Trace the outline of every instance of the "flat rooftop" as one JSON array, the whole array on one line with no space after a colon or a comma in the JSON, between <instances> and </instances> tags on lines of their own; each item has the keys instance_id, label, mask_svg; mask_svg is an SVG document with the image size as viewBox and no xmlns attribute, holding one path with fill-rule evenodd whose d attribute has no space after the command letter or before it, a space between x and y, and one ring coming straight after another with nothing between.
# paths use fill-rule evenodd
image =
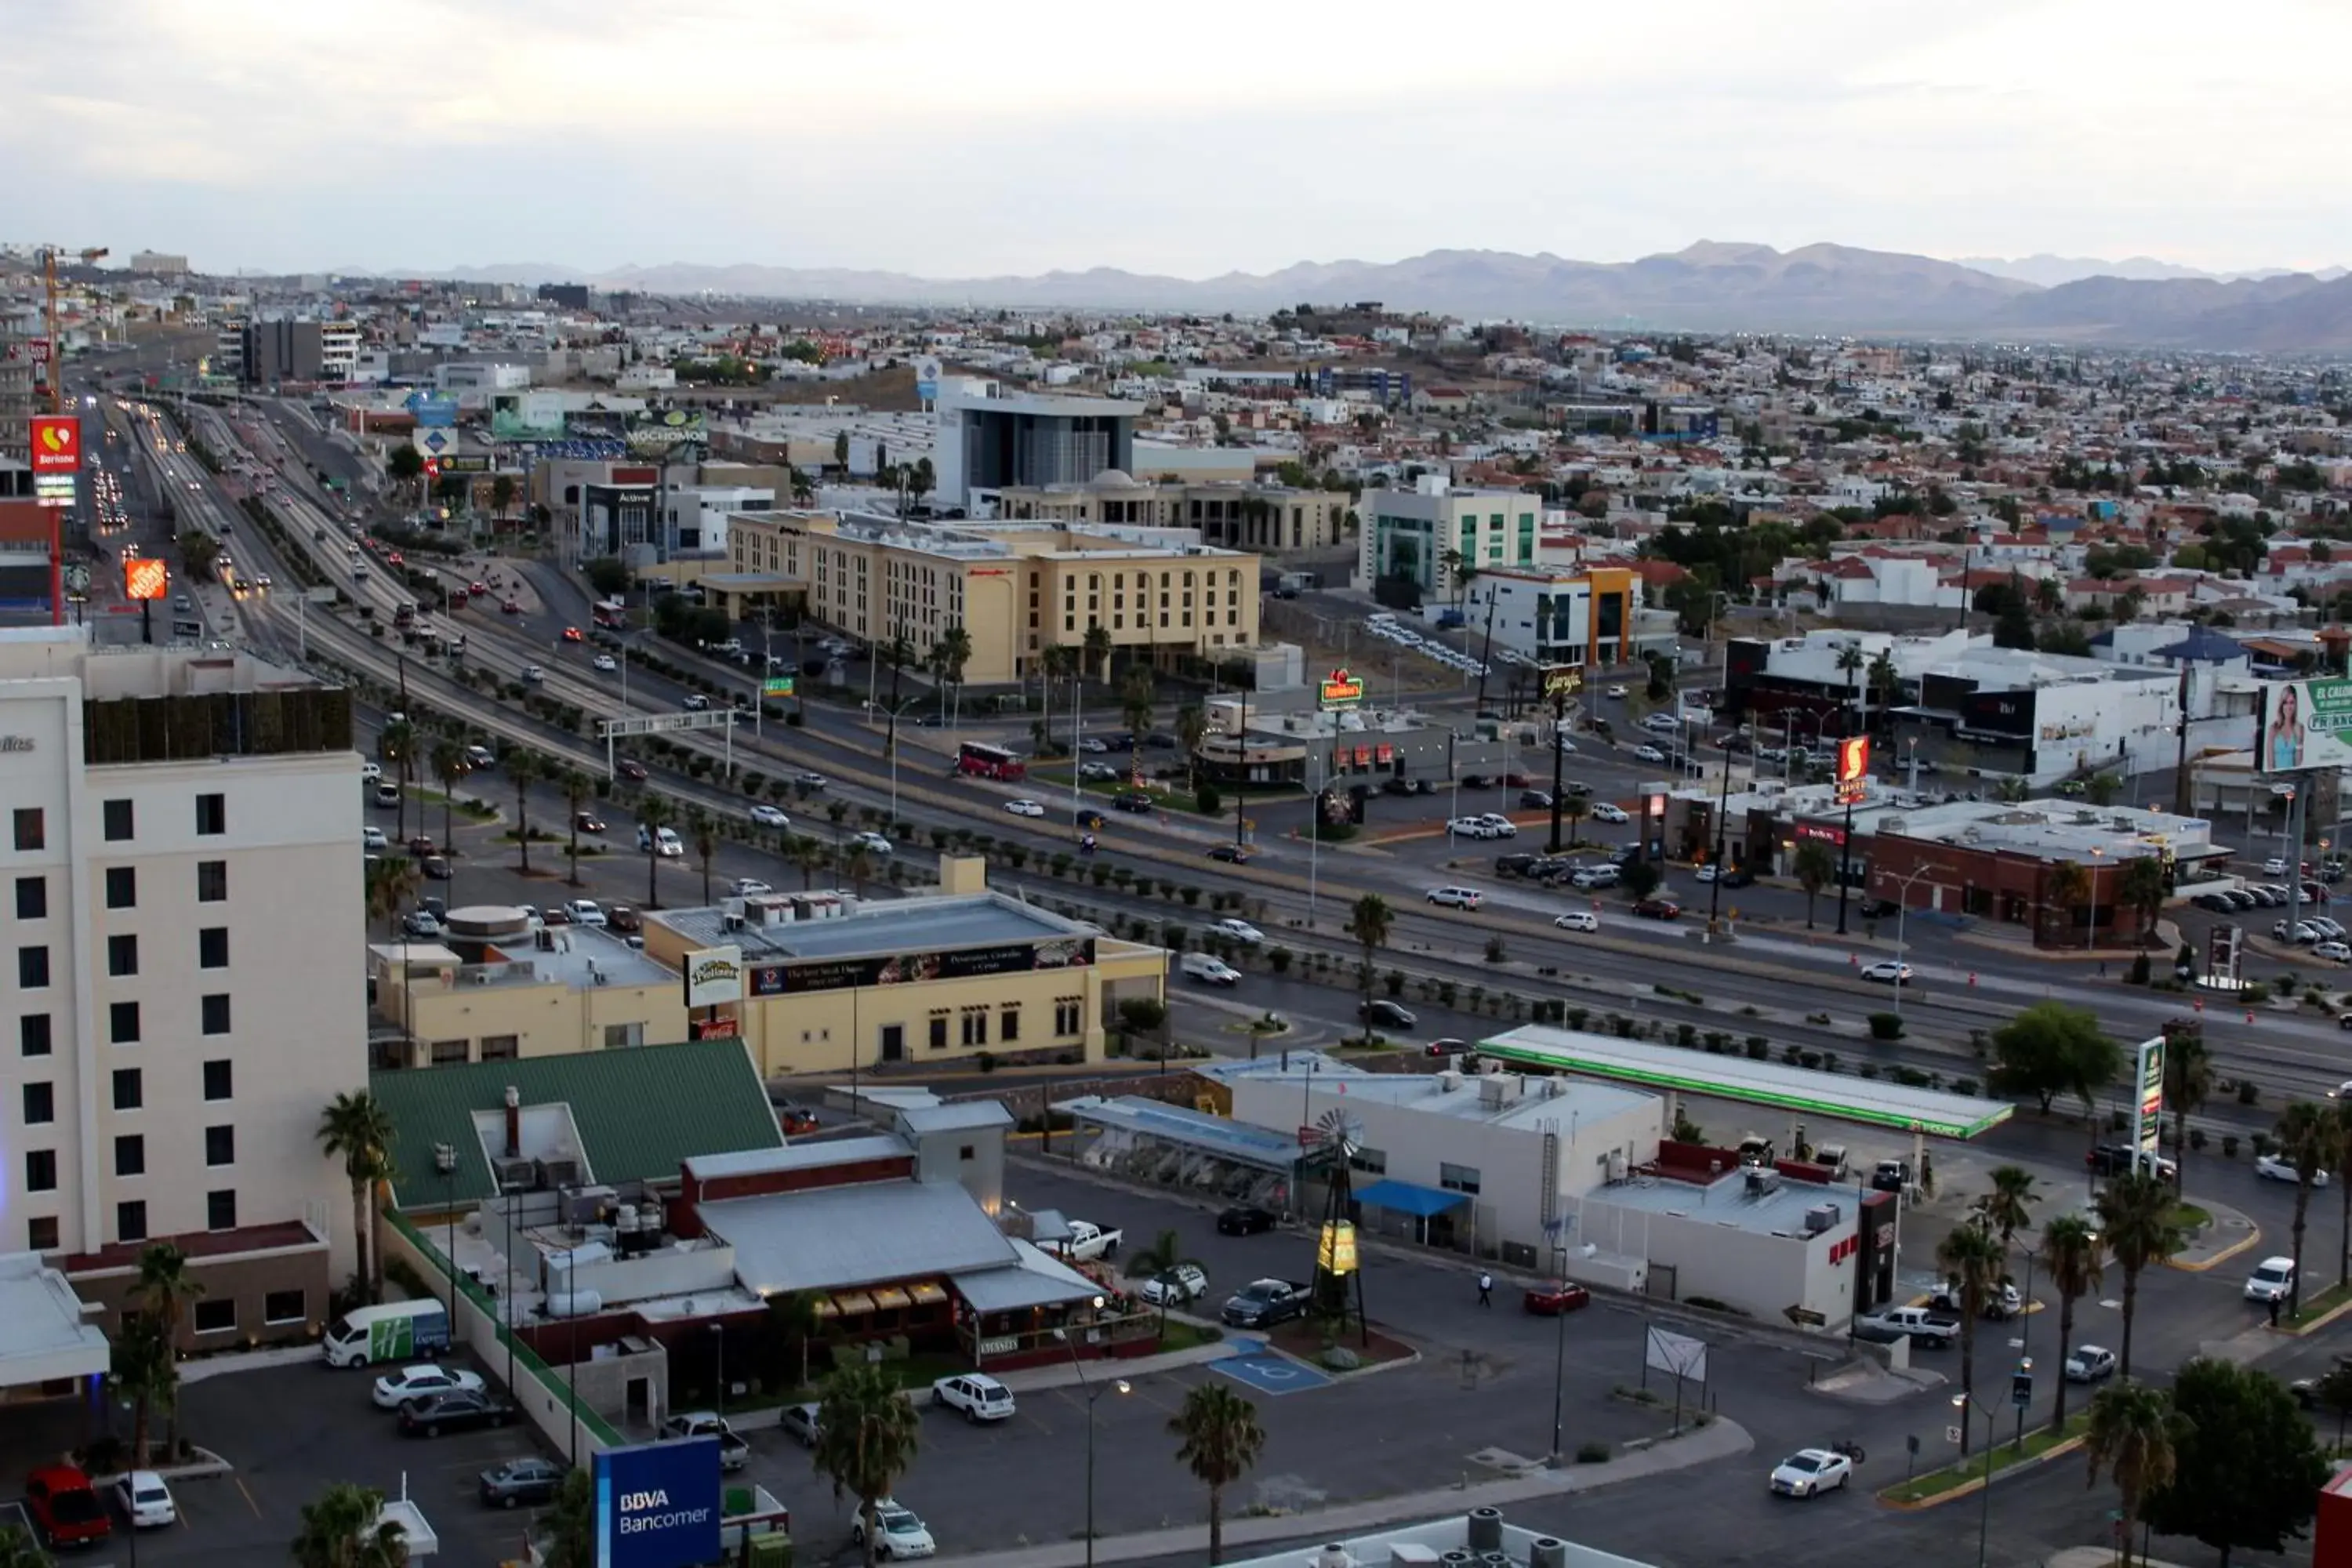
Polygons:
<instances>
[{"instance_id":1,"label":"flat rooftop","mask_svg":"<svg viewBox=\"0 0 2352 1568\"><path fill-rule=\"evenodd\" d=\"M2159 854L2165 847L2206 842L2213 826L2209 820L2131 806L2096 806L2063 800L2036 800L2007 805L1986 802L1957 801L1900 812L1898 824L1890 816L1880 817L1878 830L1901 837L2040 856L2088 857L2095 851L2116 859Z\"/></svg>"},{"instance_id":2,"label":"flat rooftop","mask_svg":"<svg viewBox=\"0 0 2352 1568\"><path fill-rule=\"evenodd\" d=\"M768 924L749 922L740 931L728 928L725 910L714 906L648 915L699 946L740 945L746 959L835 959L962 947L977 947L1097 935L1094 929L993 892L861 903L842 915Z\"/></svg>"},{"instance_id":3,"label":"flat rooftop","mask_svg":"<svg viewBox=\"0 0 2352 1568\"><path fill-rule=\"evenodd\" d=\"M1536 1130L1546 1123L1578 1122L1619 1115L1658 1100L1654 1093L1568 1078L1532 1078L1516 1074L1490 1075L1508 1079L1518 1092L1501 1105L1486 1104L1481 1075L1462 1075L1458 1087L1447 1089L1444 1074L1377 1074L1347 1082L1344 1092L1350 1100L1374 1100L1403 1110L1505 1127Z\"/></svg>"},{"instance_id":4,"label":"flat rooftop","mask_svg":"<svg viewBox=\"0 0 2352 1568\"><path fill-rule=\"evenodd\" d=\"M1837 1208L1839 1224L1853 1221L1858 1213L1856 1195L1851 1187L1822 1184L1784 1177L1768 1192L1750 1192L1748 1169L1735 1169L1713 1181L1684 1181L1666 1177L1611 1184L1587 1194L1584 1202L1609 1205L1631 1211L1684 1217L1760 1235L1802 1236L1808 1212L1830 1205Z\"/></svg>"},{"instance_id":5,"label":"flat rooftop","mask_svg":"<svg viewBox=\"0 0 2352 1568\"><path fill-rule=\"evenodd\" d=\"M22 1386L109 1371L110 1350L103 1331L85 1320L83 1304L62 1273L45 1265L37 1253L0 1255L0 1386Z\"/></svg>"}]
</instances>

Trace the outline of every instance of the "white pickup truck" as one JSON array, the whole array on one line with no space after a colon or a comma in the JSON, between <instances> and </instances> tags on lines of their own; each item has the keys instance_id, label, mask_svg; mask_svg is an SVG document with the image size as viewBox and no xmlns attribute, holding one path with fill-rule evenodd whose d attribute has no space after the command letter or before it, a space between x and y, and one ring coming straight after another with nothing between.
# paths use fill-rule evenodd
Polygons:
<instances>
[{"instance_id":1,"label":"white pickup truck","mask_svg":"<svg viewBox=\"0 0 2352 1568\"><path fill-rule=\"evenodd\" d=\"M1115 1257L1123 1237L1123 1231L1117 1228L1104 1228L1087 1221L1074 1219L1067 1222L1070 1234L1067 1239L1039 1243L1040 1248L1066 1261L1090 1261Z\"/></svg>"},{"instance_id":2,"label":"white pickup truck","mask_svg":"<svg viewBox=\"0 0 2352 1568\"><path fill-rule=\"evenodd\" d=\"M675 1414L664 1422L659 1431L659 1437L668 1439L709 1436L718 1438L721 1471L730 1472L741 1469L751 1455L749 1444L730 1427L724 1418L713 1412L694 1411Z\"/></svg>"}]
</instances>

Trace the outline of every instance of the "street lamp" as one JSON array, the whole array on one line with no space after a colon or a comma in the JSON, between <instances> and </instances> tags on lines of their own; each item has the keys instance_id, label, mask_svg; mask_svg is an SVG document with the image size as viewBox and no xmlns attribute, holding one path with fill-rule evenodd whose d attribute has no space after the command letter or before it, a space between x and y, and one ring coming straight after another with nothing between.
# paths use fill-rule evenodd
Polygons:
<instances>
[{"instance_id":1,"label":"street lamp","mask_svg":"<svg viewBox=\"0 0 2352 1568\"><path fill-rule=\"evenodd\" d=\"M1132 1384L1124 1378L1096 1385L1087 1376L1077 1345L1066 1326L1053 1330L1054 1335L1066 1345L1087 1404L1087 1435L1085 1484L1085 1531L1087 1564L1091 1568L1095 1562L1096 1526L1095 1521L1095 1404L1106 1394L1129 1394ZM1106 1303L1102 1296L1092 1298L1093 1310L1099 1313Z\"/></svg>"},{"instance_id":2,"label":"street lamp","mask_svg":"<svg viewBox=\"0 0 2352 1568\"><path fill-rule=\"evenodd\" d=\"M1987 1426L1985 1447L1985 1466L1981 1489L1982 1496L1977 1560L1979 1568L1985 1568L1988 1539L1990 1486L1995 1442L1992 1435L1995 1412L1988 1408L1983 1412ZM1955 1394L1950 1397L1965 1440L1971 1396L1966 1390Z\"/></svg>"},{"instance_id":3,"label":"street lamp","mask_svg":"<svg viewBox=\"0 0 2352 1568\"><path fill-rule=\"evenodd\" d=\"M457 1300L457 1265L455 1255L456 1206L454 1194L455 1176L457 1162L455 1147L447 1142L437 1142L433 1146L436 1169L444 1178L446 1232L445 1257L449 1280L448 1310L452 1334L458 1333Z\"/></svg>"},{"instance_id":4,"label":"street lamp","mask_svg":"<svg viewBox=\"0 0 2352 1568\"><path fill-rule=\"evenodd\" d=\"M714 1338L715 1376L714 1406L719 1420L720 1429L724 1431L724 1401L728 1391L724 1371L724 1322L715 1321L708 1326Z\"/></svg>"}]
</instances>

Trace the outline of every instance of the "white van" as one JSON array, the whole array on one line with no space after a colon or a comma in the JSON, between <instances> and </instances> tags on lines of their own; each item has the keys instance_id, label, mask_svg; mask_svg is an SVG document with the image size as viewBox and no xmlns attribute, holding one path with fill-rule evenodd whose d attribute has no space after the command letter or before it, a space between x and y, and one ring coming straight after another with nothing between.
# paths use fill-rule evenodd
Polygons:
<instances>
[{"instance_id":1,"label":"white van","mask_svg":"<svg viewBox=\"0 0 2352 1568\"><path fill-rule=\"evenodd\" d=\"M637 846L640 852L651 851L664 858L682 858L685 852L682 841L675 830L666 826L653 830L650 834L644 825L639 824L637 835Z\"/></svg>"},{"instance_id":2,"label":"white van","mask_svg":"<svg viewBox=\"0 0 2352 1568\"><path fill-rule=\"evenodd\" d=\"M446 1350L451 1342L450 1321L442 1301L421 1300L356 1308L332 1321L321 1338L322 1355L330 1366L344 1368L387 1361L405 1362Z\"/></svg>"},{"instance_id":3,"label":"white van","mask_svg":"<svg viewBox=\"0 0 2352 1568\"><path fill-rule=\"evenodd\" d=\"M1213 955L1199 952L1186 952L1180 962L1180 971L1184 976L1215 985L1230 986L1239 984L1241 973Z\"/></svg>"}]
</instances>

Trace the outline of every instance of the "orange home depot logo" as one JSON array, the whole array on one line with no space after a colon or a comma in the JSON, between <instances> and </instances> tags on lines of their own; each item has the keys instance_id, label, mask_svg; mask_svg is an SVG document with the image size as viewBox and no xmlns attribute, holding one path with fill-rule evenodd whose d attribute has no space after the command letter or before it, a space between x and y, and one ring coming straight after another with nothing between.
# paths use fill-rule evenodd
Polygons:
<instances>
[{"instance_id":1,"label":"orange home depot logo","mask_svg":"<svg viewBox=\"0 0 2352 1568\"><path fill-rule=\"evenodd\" d=\"M168 574L164 562L150 557L140 557L124 562L125 597L136 601L162 599L167 591Z\"/></svg>"}]
</instances>

